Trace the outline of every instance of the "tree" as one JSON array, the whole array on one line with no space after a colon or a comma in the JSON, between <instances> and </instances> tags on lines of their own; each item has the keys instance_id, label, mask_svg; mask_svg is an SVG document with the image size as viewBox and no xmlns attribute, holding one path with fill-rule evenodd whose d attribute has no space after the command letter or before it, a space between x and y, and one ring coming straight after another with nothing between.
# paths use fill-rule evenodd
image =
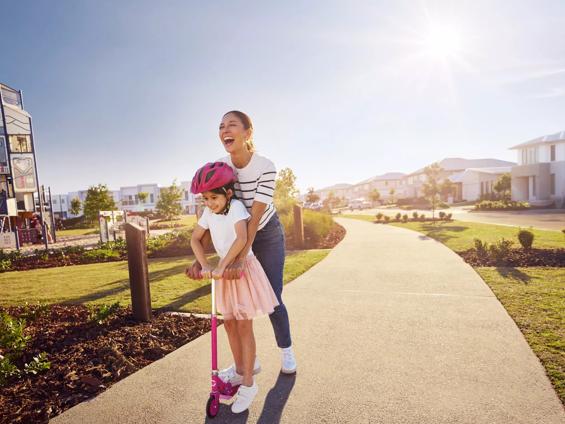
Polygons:
<instances>
[{"instance_id":1,"label":"tree","mask_svg":"<svg viewBox=\"0 0 565 424\"><path fill-rule=\"evenodd\" d=\"M284 168L279 171L275 183L274 199L273 200L278 211L283 214L287 211L296 203L299 192L295 185L296 177L290 168Z\"/></svg>"},{"instance_id":2,"label":"tree","mask_svg":"<svg viewBox=\"0 0 565 424\"><path fill-rule=\"evenodd\" d=\"M435 220L435 211L440 201L439 197L440 191L439 178L442 171L443 170L438 163L433 163L432 165L425 167L424 172L427 178L427 180L423 186L424 197L429 201L432 208L432 219Z\"/></svg>"},{"instance_id":3,"label":"tree","mask_svg":"<svg viewBox=\"0 0 565 424\"><path fill-rule=\"evenodd\" d=\"M396 190L393 188L391 188L389 192L390 199L390 203L395 203L395 194Z\"/></svg>"},{"instance_id":4,"label":"tree","mask_svg":"<svg viewBox=\"0 0 565 424\"><path fill-rule=\"evenodd\" d=\"M503 173L497 180L493 188L504 201L510 200L511 194L511 173Z\"/></svg>"},{"instance_id":5,"label":"tree","mask_svg":"<svg viewBox=\"0 0 565 424\"><path fill-rule=\"evenodd\" d=\"M99 211L117 210L116 206L112 196L105 184L97 184L99 185L89 187L84 203L83 210L84 215L87 222L92 224L98 220Z\"/></svg>"},{"instance_id":6,"label":"tree","mask_svg":"<svg viewBox=\"0 0 565 424\"><path fill-rule=\"evenodd\" d=\"M74 197L71 201L70 213L74 215L79 215L81 210L82 204L80 200L81 199Z\"/></svg>"},{"instance_id":7,"label":"tree","mask_svg":"<svg viewBox=\"0 0 565 424\"><path fill-rule=\"evenodd\" d=\"M368 194L369 199L373 204L373 205L380 200L380 192L376 189L372 189Z\"/></svg>"},{"instance_id":8,"label":"tree","mask_svg":"<svg viewBox=\"0 0 565 424\"><path fill-rule=\"evenodd\" d=\"M160 192L160 196L158 201L156 205L156 209L157 213L161 215L168 220L181 215L182 211L181 201L183 192L181 188L176 185L176 180L174 180L170 187L165 188L161 188Z\"/></svg>"},{"instance_id":9,"label":"tree","mask_svg":"<svg viewBox=\"0 0 565 424\"><path fill-rule=\"evenodd\" d=\"M330 209L334 208L338 206L340 202L340 198L335 195L334 191L330 191L326 199L324 199L323 204L324 207Z\"/></svg>"},{"instance_id":10,"label":"tree","mask_svg":"<svg viewBox=\"0 0 565 424\"><path fill-rule=\"evenodd\" d=\"M149 193L148 193L144 191L139 191L141 192L137 193L137 197L141 203L145 203L145 202L149 196Z\"/></svg>"},{"instance_id":11,"label":"tree","mask_svg":"<svg viewBox=\"0 0 565 424\"><path fill-rule=\"evenodd\" d=\"M453 189L454 191L455 186L452 181L447 178L445 179L444 179L440 186L440 192L444 199L447 200L447 198L453 194Z\"/></svg>"},{"instance_id":12,"label":"tree","mask_svg":"<svg viewBox=\"0 0 565 424\"><path fill-rule=\"evenodd\" d=\"M307 190L307 194L305 200L309 203L315 203L319 201L320 200L320 196L316 193L315 194L314 189L313 187L309 187Z\"/></svg>"}]
</instances>

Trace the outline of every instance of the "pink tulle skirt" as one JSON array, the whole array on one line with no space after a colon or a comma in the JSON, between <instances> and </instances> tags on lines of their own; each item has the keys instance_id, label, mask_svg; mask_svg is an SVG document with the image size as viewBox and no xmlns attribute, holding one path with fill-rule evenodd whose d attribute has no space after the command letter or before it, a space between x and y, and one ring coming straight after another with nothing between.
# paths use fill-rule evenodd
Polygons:
<instances>
[{"instance_id":1,"label":"pink tulle skirt","mask_svg":"<svg viewBox=\"0 0 565 424\"><path fill-rule=\"evenodd\" d=\"M267 277L261 265L255 256L250 256L245 259L243 276L239 279L235 280L227 280L221 279L217 281L217 288L216 297L217 307L225 319L248 320L266 314L271 314L279 303Z\"/></svg>"}]
</instances>

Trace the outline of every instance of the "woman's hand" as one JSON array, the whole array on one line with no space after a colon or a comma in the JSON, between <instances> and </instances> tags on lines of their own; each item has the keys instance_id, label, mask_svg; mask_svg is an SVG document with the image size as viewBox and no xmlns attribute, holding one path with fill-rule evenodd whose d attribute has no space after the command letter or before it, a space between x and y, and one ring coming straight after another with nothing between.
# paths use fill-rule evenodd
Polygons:
<instances>
[{"instance_id":1,"label":"woman's hand","mask_svg":"<svg viewBox=\"0 0 565 424\"><path fill-rule=\"evenodd\" d=\"M212 278L212 274L213 270L207 263L206 265L202 265L202 269L201 272L202 278Z\"/></svg>"},{"instance_id":2,"label":"woman's hand","mask_svg":"<svg viewBox=\"0 0 565 424\"><path fill-rule=\"evenodd\" d=\"M224 273L224 279L227 280L235 280L241 278L243 275L244 261L238 258L234 261L234 262L226 267Z\"/></svg>"},{"instance_id":3,"label":"woman's hand","mask_svg":"<svg viewBox=\"0 0 565 424\"><path fill-rule=\"evenodd\" d=\"M212 278L214 278L216 280L223 278L223 276L225 269L224 267L218 266L212 272Z\"/></svg>"},{"instance_id":4,"label":"woman's hand","mask_svg":"<svg viewBox=\"0 0 565 424\"><path fill-rule=\"evenodd\" d=\"M192 263L192 265L186 268L185 271L186 276L191 279L198 280L202 279L203 277L201 272L202 268L201 264L196 260Z\"/></svg>"}]
</instances>

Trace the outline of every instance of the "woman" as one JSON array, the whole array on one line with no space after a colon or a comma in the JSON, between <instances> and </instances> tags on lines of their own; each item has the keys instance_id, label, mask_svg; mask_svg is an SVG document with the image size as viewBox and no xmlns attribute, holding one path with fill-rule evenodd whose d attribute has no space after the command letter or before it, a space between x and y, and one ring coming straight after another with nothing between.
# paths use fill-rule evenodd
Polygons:
<instances>
[{"instance_id":1,"label":"woman","mask_svg":"<svg viewBox=\"0 0 565 424\"><path fill-rule=\"evenodd\" d=\"M292 347L288 314L282 299L283 279L283 272L285 257L285 249L284 232L273 203L276 172L273 162L255 152L253 141L253 125L248 115L239 111L230 111L224 115L219 127L219 137L228 155L218 160L228 163L235 170L238 180L235 184L235 194L244 204L250 215L246 245L224 273L224 279L237 279L243 271L244 260L251 248L267 275L279 304L269 317L273 327L277 344L281 351L282 361L281 372L291 374L296 372L296 361ZM237 369L234 364L218 373L223 381L239 381L243 370ZM185 272L192 279L200 278L201 265L197 261ZM253 373L258 374L261 368L256 358Z\"/></svg>"}]
</instances>

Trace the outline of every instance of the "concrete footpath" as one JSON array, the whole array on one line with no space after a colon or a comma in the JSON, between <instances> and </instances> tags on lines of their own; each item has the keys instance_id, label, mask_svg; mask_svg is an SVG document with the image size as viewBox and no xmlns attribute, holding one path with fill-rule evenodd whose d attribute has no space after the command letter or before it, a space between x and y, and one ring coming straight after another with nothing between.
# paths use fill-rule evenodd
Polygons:
<instances>
[{"instance_id":1,"label":"concrete footpath","mask_svg":"<svg viewBox=\"0 0 565 424\"><path fill-rule=\"evenodd\" d=\"M264 424L337 423L444 423L493 424L498 423L565 424L565 412L539 361L508 314L479 276L453 252L438 242L409 230L354 220L338 219L348 232L346 238L319 264L285 287L283 296L288 307L299 369L295 376L279 375L280 359L268 317L255 320L258 354L264 370L256 377L261 391L249 411L234 416L227 405L213 421L206 417L205 408L209 390L210 336L203 336L116 384L91 401L80 404L54 419L53 423L260 423ZM227 340L222 326L219 338L221 365L231 363Z\"/></svg>"}]
</instances>

